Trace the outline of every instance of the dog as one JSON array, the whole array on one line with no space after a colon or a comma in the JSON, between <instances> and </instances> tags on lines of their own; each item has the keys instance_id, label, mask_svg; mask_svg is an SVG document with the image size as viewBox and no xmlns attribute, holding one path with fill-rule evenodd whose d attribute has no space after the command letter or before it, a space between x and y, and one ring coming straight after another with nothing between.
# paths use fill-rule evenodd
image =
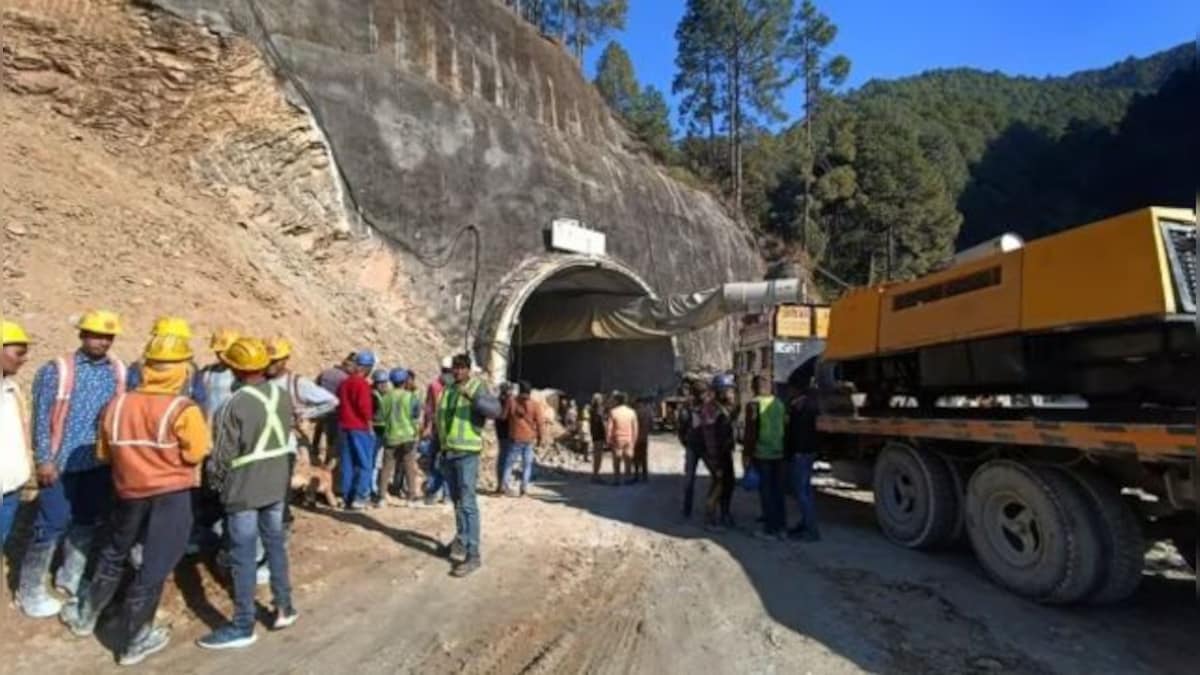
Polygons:
<instances>
[{"instance_id":1,"label":"dog","mask_svg":"<svg viewBox=\"0 0 1200 675\"><path fill-rule=\"evenodd\" d=\"M298 450L291 478L290 487L293 493L293 499L307 507L314 509L317 505L317 497L321 496L330 508L339 508L342 504L335 496L333 490L333 473L336 466L336 459L327 464L312 461L311 457L310 444L303 434L297 433Z\"/></svg>"}]
</instances>

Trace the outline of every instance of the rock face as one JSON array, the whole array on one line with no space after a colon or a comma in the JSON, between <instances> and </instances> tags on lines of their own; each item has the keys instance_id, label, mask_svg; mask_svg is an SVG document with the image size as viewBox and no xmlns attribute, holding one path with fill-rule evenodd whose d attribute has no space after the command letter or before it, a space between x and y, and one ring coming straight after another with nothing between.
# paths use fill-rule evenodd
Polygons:
<instances>
[{"instance_id":1,"label":"rock face","mask_svg":"<svg viewBox=\"0 0 1200 675\"><path fill-rule=\"evenodd\" d=\"M233 32L253 40L292 86L293 99L310 108L323 130L345 182L347 206L358 211L365 223L402 251L419 258L440 259L465 224L477 224L483 238L475 316L478 320L503 276L530 258L547 254L543 231L555 217L577 218L608 235L608 254L634 270L660 295L702 289L725 281L759 279L762 265L752 239L709 194L680 184L644 156L561 48L492 0L154 0L156 5L222 33ZM469 245L459 245L450 264L437 269L413 263L415 289L450 335L464 331L473 269ZM680 339L679 346L688 366L729 363L734 333L730 321Z\"/></svg>"}]
</instances>

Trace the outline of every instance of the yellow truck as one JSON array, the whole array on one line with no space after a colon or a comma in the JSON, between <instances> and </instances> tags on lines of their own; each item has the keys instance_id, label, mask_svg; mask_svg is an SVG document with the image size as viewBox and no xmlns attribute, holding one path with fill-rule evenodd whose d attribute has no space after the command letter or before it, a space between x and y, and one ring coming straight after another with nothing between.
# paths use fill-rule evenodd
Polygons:
<instances>
[{"instance_id":1,"label":"yellow truck","mask_svg":"<svg viewBox=\"0 0 1200 675\"><path fill-rule=\"evenodd\" d=\"M1142 577L1145 540L1170 536L1194 566L1196 548L1197 456L1196 215L1191 210L1151 207L1082 226L1021 245L983 247L920 279L852 290L832 305L823 354L815 371L822 394L822 451L838 476L873 488L877 519L884 534L901 546L921 549L945 546L965 534L983 568L998 583L1024 596L1046 603L1116 602L1132 594Z\"/></svg>"}]
</instances>

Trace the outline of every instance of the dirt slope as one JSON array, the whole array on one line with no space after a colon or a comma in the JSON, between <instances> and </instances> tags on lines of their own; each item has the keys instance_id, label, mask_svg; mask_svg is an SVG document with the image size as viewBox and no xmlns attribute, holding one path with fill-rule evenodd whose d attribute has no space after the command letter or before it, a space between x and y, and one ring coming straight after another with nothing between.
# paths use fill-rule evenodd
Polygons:
<instances>
[{"instance_id":1,"label":"dirt slope","mask_svg":"<svg viewBox=\"0 0 1200 675\"><path fill-rule=\"evenodd\" d=\"M297 341L297 365L309 371L359 345L374 345L390 364L414 365L426 375L446 347L424 311L408 300L406 271L385 248L339 222L336 187L323 149L304 116L285 102L252 48L239 42L221 40L181 21L138 11L126 3L1 0L0 5L0 119L6 132L0 138L0 267L0 311L23 321L36 337L35 361L72 347L69 318L88 306L112 307L125 317L128 335L115 348L122 357L134 358L153 317L170 311L193 319L202 335L219 324L262 335L284 333Z\"/></svg>"}]
</instances>

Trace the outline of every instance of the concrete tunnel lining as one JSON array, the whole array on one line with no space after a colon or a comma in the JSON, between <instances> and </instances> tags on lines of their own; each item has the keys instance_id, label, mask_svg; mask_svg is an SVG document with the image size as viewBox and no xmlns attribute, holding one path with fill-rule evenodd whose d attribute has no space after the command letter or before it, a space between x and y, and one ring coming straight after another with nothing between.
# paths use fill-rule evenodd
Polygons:
<instances>
[{"instance_id":1,"label":"concrete tunnel lining","mask_svg":"<svg viewBox=\"0 0 1200 675\"><path fill-rule=\"evenodd\" d=\"M475 344L480 363L498 380L530 379L535 386L565 389L575 398L581 400L592 391L619 389L636 393L663 391L673 386L678 355L676 339L667 337L648 340L598 340L558 342L533 347L520 344L523 322L537 321L536 311L544 311L548 301L570 301L586 295L625 295L632 298L656 295L653 288L633 270L618 261L606 257L558 254L545 254L528 260L508 274L500 284L483 317Z\"/></svg>"}]
</instances>

